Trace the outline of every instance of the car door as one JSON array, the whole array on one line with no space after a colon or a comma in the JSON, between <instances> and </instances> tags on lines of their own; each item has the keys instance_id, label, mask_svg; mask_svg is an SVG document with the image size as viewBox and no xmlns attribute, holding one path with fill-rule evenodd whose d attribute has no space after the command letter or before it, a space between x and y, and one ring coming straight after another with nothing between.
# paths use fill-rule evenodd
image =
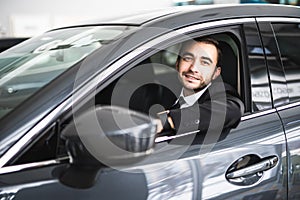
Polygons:
<instances>
[{"instance_id":1,"label":"car door","mask_svg":"<svg viewBox=\"0 0 300 200\"><path fill-rule=\"evenodd\" d=\"M272 89L275 94L276 109L278 110L285 129L286 137L288 143L287 148L287 152L288 160L286 168L286 172L288 179L288 199L299 199L299 169L300 165L299 158L299 151L300 147L299 142L300 137L299 132L299 120L300 118L299 113L300 109L299 104L299 76L300 62L299 57L300 49L299 51L300 27L300 20L298 19L274 18L270 20L264 18L259 20L261 28L262 26L266 33L263 37L267 39L274 36L276 40L271 39L269 43L266 43L266 48L273 46L272 51L275 51L277 55L276 59L278 63L277 71L280 72L280 76L282 81L278 82L278 73L271 73L270 76L272 80Z\"/></svg>"},{"instance_id":2,"label":"car door","mask_svg":"<svg viewBox=\"0 0 300 200\"><path fill-rule=\"evenodd\" d=\"M43 194L43 199L67 198L78 199L95 199L99 198L110 199L216 199L251 199L255 198L268 199L287 199L285 169L287 160L285 137L280 119L272 103L272 96L265 58L266 53L262 46L254 18L235 20L223 20L190 26L180 29L178 34L171 33L161 36L126 55L101 73L85 86L79 89L74 99L71 99L60 106L43 121L39 123L36 127L45 126L40 130L40 134L46 136L36 139L35 145L29 146L27 151L14 162L0 170L1 188L1 197L7 198L24 199L40 198L37 194ZM239 92L245 104L245 113L237 127L227 132L220 132L211 131L206 135L196 132L184 133L176 137L167 133L156 136L154 148L148 152L142 161L123 168L118 166L101 166L100 169L89 171L84 159L77 167L84 167L74 171L74 160L65 150L69 148L61 136L68 125L75 115L71 109L85 111L89 104L100 106L108 105L121 106L143 112L146 107L149 115L168 105L173 93L180 91L180 85L176 84L176 69L169 66L175 63L178 52L176 48L179 43L190 38L212 35L224 43L223 49L227 48L224 59L229 58L227 65L223 67L224 80L234 85ZM147 85L147 91L140 93L145 96L137 101L131 100L133 92L142 85ZM53 147L47 156L31 160L32 156L44 151L49 151L49 147ZM158 99L166 102L156 105ZM64 105L73 105L67 110ZM149 80L150 74L155 78ZM149 65L153 69L149 73ZM168 92L162 92L166 87ZM129 106L130 100L134 106ZM154 94L155 99L150 101ZM95 144L96 149L100 147ZM54 123L46 124L50 121Z\"/></svg>"}]
</instances>

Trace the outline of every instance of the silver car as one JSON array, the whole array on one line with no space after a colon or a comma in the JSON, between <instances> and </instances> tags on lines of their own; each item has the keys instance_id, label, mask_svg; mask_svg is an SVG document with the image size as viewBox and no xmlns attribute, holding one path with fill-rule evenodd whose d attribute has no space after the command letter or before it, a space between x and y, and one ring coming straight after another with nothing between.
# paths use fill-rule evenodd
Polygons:
<instances>
[{"instance_id":1,"label":"silver car","mask_svg":"<svg viewBox=\"0 0 300 200\"><path fill-rule=\"evenodd\" d=\"M300 199L300 11L299 7L273 5L254 5L192 6L150 11L109 21L93 22L49 31L39 36L31 38L0 54L0 199L190 199ZM245 105L245 111L238 126L228 131L210 130L205 134L198 131L175 134L168 132L156 134L154 119L156 111L170 104L170 99L180 91L175 65L181 43L189 39L201 36L210 36L218 40L223 53L222 70L223 81L231 85L238 91ZM135 91L142 90L138 98L133 98Z\"/></svg>"}]
</instances>

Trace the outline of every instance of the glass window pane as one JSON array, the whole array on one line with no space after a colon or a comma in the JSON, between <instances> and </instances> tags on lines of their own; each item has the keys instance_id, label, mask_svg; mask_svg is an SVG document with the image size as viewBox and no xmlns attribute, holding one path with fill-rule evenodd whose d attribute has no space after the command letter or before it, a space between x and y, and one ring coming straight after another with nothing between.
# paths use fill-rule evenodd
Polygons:
<instances>
[{"instance_id":1,"label":"glass window pane","mask_svg":"<svg viewBox=\"0 0 300 200\"><path fill-rule=\"evenodd\" d=\"M249 67L251 87L252 107L252 111L258 111L267 109L272 108L271 94L270 90L267 70L264 53L269 51L267 49L263 49L259 36L257 28L255 24L247 24L244 28L245 32L248 54Z\"/></svg>"},{"instance_id":2,"label":"glass window pane","mask_svg":"<svg viewBox=\"0 0 300 200\"><path fill-rule=\"evenodd\" d=\"M275 32L279 48L280 48L281 59L283 64L286 79L287 83L289 97L290 101L295 101L300 99L300 56L300 24L298 23L290 24L273 24L273 28Z\"/></svg>"},{"instance_id":3,"label":"glass window pane","mask_svg":"<svg viewBox=\"0 0 300 200\"><path fill-rule=\"evenodd\" d=\"M35 93L41 88L50 82L78 62L94 51L119 38L127 31L131 30L131 28L127 26L91 26L89 27L79 27L54 30L28 40L0 54L0 118L1 118Z\"/></svg>"},{"instance_id":4,"label":"glass window pane","mask_svg":"<svg viewBox=\"0 0 300 200\"><path fill-rule=\"evenodd\" d=\"M265 53L270 79L272 92L272 96L274 104L275 107L283 105L289 102L288 97L287 91L286 82L280 57L280 54L278 50L278 47L272 27L270 22L260 22L259 26L261 33L263 44L265 49Z\"/></svg>"}]
</instances>

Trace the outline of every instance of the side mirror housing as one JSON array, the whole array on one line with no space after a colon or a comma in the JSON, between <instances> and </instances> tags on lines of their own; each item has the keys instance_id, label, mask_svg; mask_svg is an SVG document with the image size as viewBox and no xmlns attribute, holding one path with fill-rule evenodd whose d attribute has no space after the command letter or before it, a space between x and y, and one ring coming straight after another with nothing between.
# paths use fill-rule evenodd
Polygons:
<instances>
[{"instance_id":1,"label":"side mirror housing","mask_svg":"<svg viewBox=\"0 0 300 200\"><path fill-rule=\"evenodd\" d=\"M70 169L67 170L60 180L66 184L74 187L74 176L81 174L87 174L83 176L88 180L82 181L82 178L78 179L80 183L75 183L75 187L90 187L93 183L97 173L96 172L102 167L111 167L111 168L130 165L136 163L141 160L147 155L151 153L154 146L156 131L156 125L152 119L147 115L124 108L115 106L99 106L101 107L96 107L76 116L76 113L72 122L66 126L62 132L62 137L66 143L66 148L71 160ZM69 179L73 176L73 180ZM80 186L84 182L86 183Z\"/></svg>"},{"instance_id":2,"label":"side mirror housing","mask_svg":"<svg viewBox=\"0 0 300 200\"><path fill-rule=\"evenodd\" d=\"M74 164L79 163L83 165L96 164L93 162L87 162L91 157L98 160L100 164L109 165L120 165L127 164L150 153L152 151L154 144L156 132L156 126L153 120L147 115L120 107L114 106L104 106L100 107L96 107L78 116L75 115L73 122L66 127L62 133L62 137L66 140L67 151L72 158Z\"/></svg>"}]
</instances>

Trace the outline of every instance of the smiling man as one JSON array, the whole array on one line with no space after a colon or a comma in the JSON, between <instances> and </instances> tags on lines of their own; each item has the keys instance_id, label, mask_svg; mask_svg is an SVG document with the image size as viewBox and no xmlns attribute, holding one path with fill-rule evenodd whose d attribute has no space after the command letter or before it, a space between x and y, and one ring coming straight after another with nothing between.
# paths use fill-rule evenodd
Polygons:
<instances>
[{"instance_id":1,"label":"smiling man","mask_svg":"<svg viewBox=\"0 0 300 200\"><path fill-rule=\"evenodd\" d=\"M218 130L230 129L237 126L244 110L244 106L235 89L222 81L221 75L221 66L219 65L221 57L221 53L218 42L211 38L206 37L204 38L199 38L183 43L176 64L179 79L183 86L180 96L170 109L159 113L158 114L161 123L158 123L158 132L165 130L171 129L182 132L196 131L205 132L210 128Z\"/></svg>"}]
</instances>

